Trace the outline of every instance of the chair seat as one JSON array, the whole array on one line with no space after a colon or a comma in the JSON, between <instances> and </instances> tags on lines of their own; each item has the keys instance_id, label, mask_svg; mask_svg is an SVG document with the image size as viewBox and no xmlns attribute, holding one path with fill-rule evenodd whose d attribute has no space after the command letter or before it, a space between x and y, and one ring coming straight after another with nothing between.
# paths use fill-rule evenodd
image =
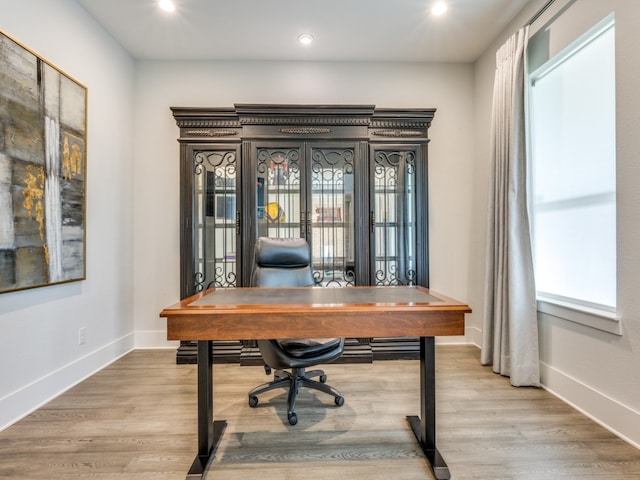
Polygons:
<instances>
[{"instance_id":1,"label":"chair seat","mask_svg":"<svg viewBox=\"0 0 640 480\"><path fill-rule=\"evenodd\" d=\"M319 339L293 339L279 340L278 342L283 349L292 357L299 359L304 358L313 358L335 349L341 347L341 338L323 338Z\"/></svg>"}]
</instances>

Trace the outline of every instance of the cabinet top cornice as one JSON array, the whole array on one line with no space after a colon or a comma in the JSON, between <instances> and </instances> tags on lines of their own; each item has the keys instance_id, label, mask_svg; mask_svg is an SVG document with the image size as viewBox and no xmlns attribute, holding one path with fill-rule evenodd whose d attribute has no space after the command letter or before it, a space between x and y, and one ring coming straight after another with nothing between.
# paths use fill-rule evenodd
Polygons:
<instances>
[{"instance_id":1,"label":"cabinet top cornice","mask_svg":"<svg viewBox=\"0 0 640 480\"><path fill-rule=\"evenodd\" d=\"M236 104L232 107L170 107L179 128L189 129L181 134L187 137L241 137L245 127L274 126L286 126L290 129L284 133L305 135L307 131L326 130L326 128L312 128L316 127L352 127L365 128L357 137L370 130L370 136L407 137L420 137L425 135L435 115L436 108L377 108L373 105L331 105L303 104ZM293 131L290 127L301 127Z\"/></svg>"},{"instance_id":2,"label":"cabinet top cornice","mask_svg":"<svg viewBox=\"0 0 640 480\"><path fill-rule=\"evenodd\" d=\"M378 121L402 121L409 122L430 123L435 115L436 108L415 108L403 109L377 108L372 105L320 105L290 104L235 104L234 107L171 107L175 120L210 120L227 121L227 123L252 124L269 124L282 123L309 124L311 119L320 124L355 124L360 125Z\"/></svg>"}]
</instances>

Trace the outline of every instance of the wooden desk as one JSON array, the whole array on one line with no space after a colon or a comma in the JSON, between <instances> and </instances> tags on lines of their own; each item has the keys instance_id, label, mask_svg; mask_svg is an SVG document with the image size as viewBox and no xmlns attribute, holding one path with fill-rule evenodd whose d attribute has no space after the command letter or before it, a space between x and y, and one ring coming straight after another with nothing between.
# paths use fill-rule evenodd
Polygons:
<instances>
[{"instance_id":1,"label":"wooden desk","mask_svg":"<svg viewBox=\"0 0 640 480\"><path fill-rule=\"evenodd\" d=\"M167 339L172 340L198 340L198 452L186 479L201 479L209 462L214 458L216 448L227 422L213 419L212 340L247 340L251 339L327 337L420 337L420 379L421 409L420 416L408 416L407 419L437 479L450 479L449 468L437 450L436 436L435 371L434 336L464 335L464 314L472 312L468 306L422 287L349 287L345 288L240 288L214 289L197 294L163 310L159 316L167 318Z\"/></svg>"}]
</instances>

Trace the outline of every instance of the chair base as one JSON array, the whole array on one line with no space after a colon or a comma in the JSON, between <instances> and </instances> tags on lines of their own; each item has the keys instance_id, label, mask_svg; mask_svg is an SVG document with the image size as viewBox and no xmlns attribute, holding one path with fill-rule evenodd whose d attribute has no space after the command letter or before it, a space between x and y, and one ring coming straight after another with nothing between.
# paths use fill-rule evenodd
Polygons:
<instances>
[{"instance_id":1,"label":"chair base","mask_svg":"<svg viewBox=\"0 0 640 480\"><path fill-rule=\"evenodd\" d=\"M296 398L300 387L305 387L324 392L334 397L334 401L337 406L342 406L344 403L344 397L334 388L325 383L327 378L325 374L322 370L313 370L306 373L305 368L293 368L291 372L284 370L275 370L273 381L266 383L254 388L248 393L249 405L255 408L258 404L258 395L268 391L280 388L288 389L288 410L287 415L290 425L295 425L297 422L297 415L295 411ZM319 377L319 381L311 379L315 377Z\"/></svg>"}]
</instances>

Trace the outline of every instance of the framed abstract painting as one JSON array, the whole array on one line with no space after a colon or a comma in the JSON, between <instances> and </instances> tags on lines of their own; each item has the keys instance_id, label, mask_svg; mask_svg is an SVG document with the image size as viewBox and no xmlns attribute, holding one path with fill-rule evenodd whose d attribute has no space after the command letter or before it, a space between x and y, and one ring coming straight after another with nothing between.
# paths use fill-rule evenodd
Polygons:
<instances>
[{"instance_id":1,"label":"framed abstract painting","mask_svg":"<svg viewBox=\"0 0 640 480\"><path fill-rule=\"evenodd\" d=\"M86 146L87 124L87 88L18 42L0 31L0 293L86 279L86 236Z\"/></svg>"}]
</instances>

